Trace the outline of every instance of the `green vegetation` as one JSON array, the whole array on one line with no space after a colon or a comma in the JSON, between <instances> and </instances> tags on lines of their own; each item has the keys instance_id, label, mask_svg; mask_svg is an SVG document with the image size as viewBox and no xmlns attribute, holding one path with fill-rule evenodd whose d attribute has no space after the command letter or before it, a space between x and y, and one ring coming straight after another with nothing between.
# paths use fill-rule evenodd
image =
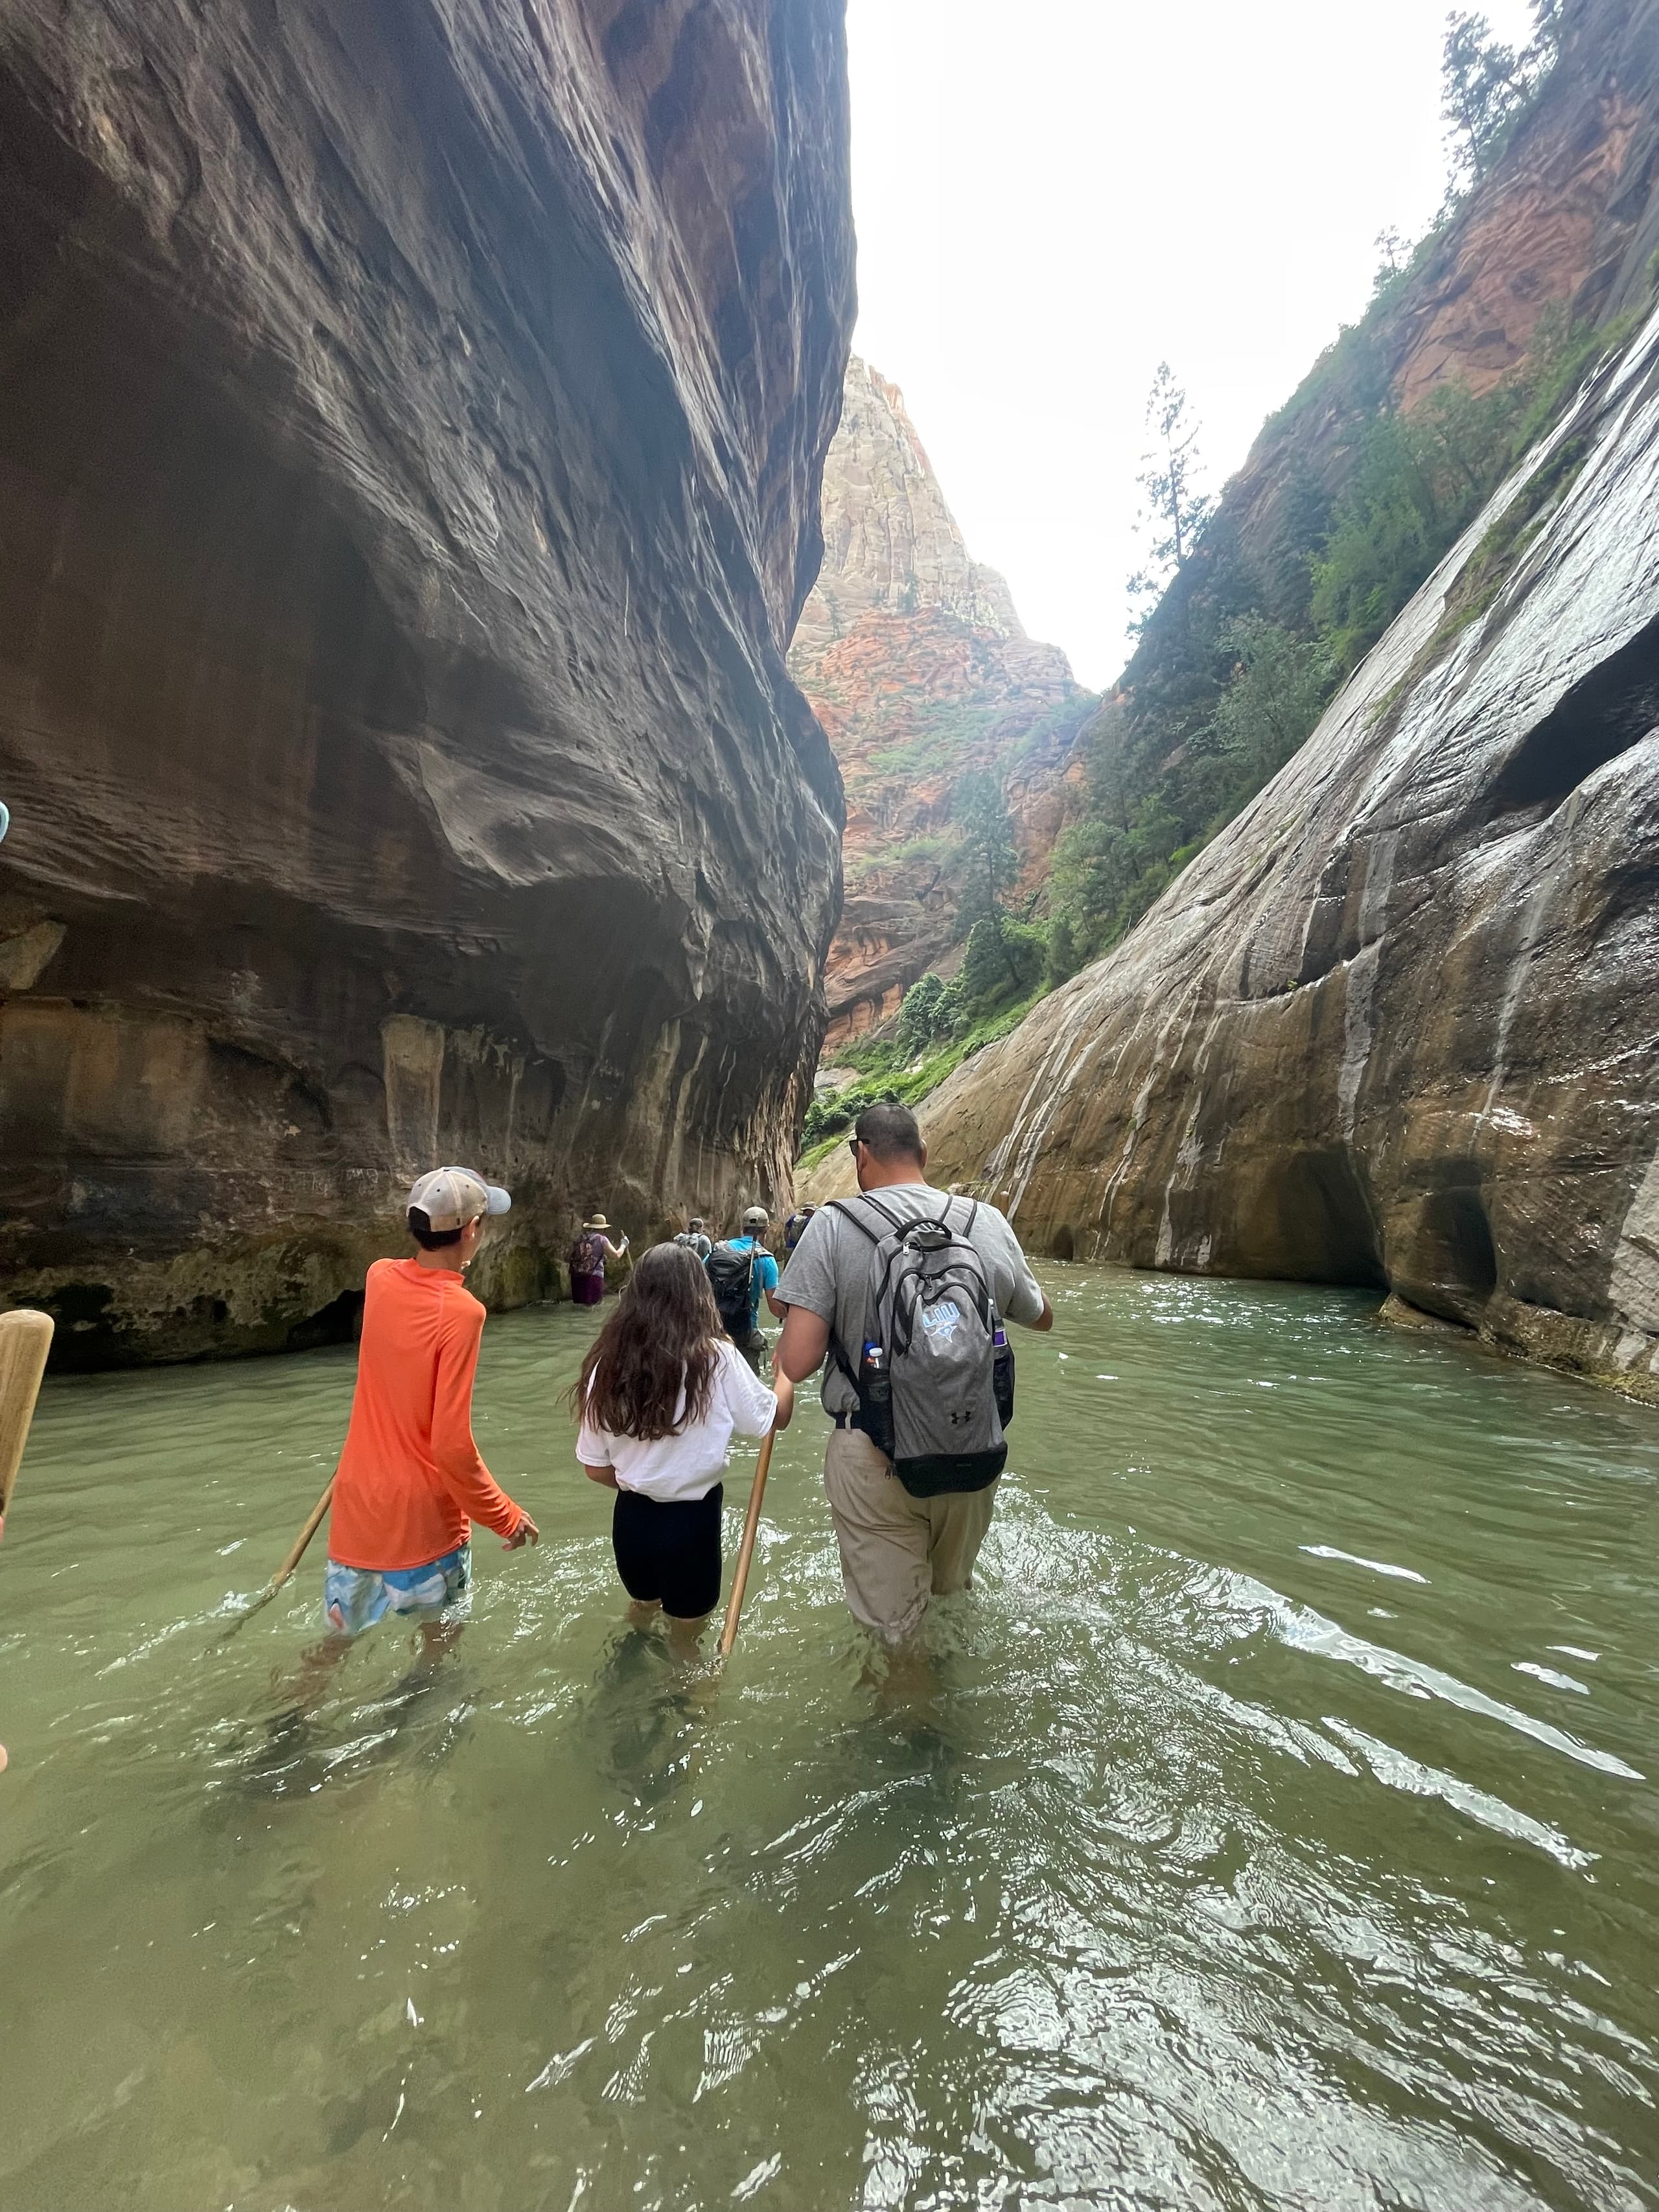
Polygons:
<instances>
[{"instance_id":1,"label":"green vegetation","mask_svg":"<svg viewBox=\"0 0 1659 2212\"><path fill-rule=\"evenodd\" d=\"M1039 988L1023 999L974 1019L964 1032L908 1061L896 1040L872 1042L844 1050L837 1055L843 1063L858 1067L865 1079L839 1093L815 1099L807 1115L798 1172L808 1172L835 1151L866 1106L890 1098L917 1105L969 1058L1015 1030L1044 992ZM921 979L945 992L951 988L933 975Z\"/></svg>"},{"instance_id":2,"label":"green vegetation","mask_svg":"<svg viewBox=\"0 0 1659 2212\"><path fill-rule=\"evenodd\" d=\"M952 817L958 828L960 852L965 866L966 885L962 911L963 919L995 915L1018 878L1018 855L1001 784L988 771L969 771L958 780L952 798Z\"/></svg>"},{"instance_id":3,"label":"green vegetation","mask_svg":"<svg viewBox=\"0 0 1659 2212\"><path fill-rule=\"evenodd\" d=\"M931 970L908 991L891 1034L845 1048L837 1055L842 1064L856 1069L865 1080L839 1094L815 1099L806 1116L803 1143L810 1149L847 1129L865 1105L891 1097L915 1104L964 1060L1013 1028L1048 987L1048 932L999 910L977 919L969 933L959 974L948 983Z\"/></svg>"},{"instance_id":4,"label":"green vegetation","mask_svg":"<svg viewBox=\"0 0 1659 2212\"><path fill-rule=\"evenodd\" d=\"M865 855L846 870L848 889L858 886L872 876L918 862L941 867L957 854L957 842L943 833L925 833L878 853Z\"/></svg>"},{"instance_id":5,"label":"green vegetation","mask_svg":"<svg viewBox=\"0 0 1659 2212\"><path fill-rule=\"evenodd\" d=\"M1006 775L1018 768L1036 750L1054 738L1067 738L1093 706L1092 696L1081 690L1033 718L1016 736L1006 732L1011 710L1006 699L979 704L956 700L927 700L909 690L895 695L896 707L902 707L908 734L890 743L875 745L870 755L871 768L884 775L901 775L917 781L948 773L963 757L994 750Z\"/></svg>"},{"instance_id":6,"label":"green vegetation","mask_svg":"<svg viewBox=\"0 0 1659 2212\"><path fill-rule=\"evenodd\" d=\"M1489 172L1509 142L1555 59L1559 46L1560 0L1534 0L1534 37L1517 50L1495 39L1485 15L1457 10L1449 17L1443 52L1443 118L1450 131L1454 191L1471 185Z\"/></svg>"},{"instance_id":7,"label":"green vegetation","mask_svg":"<svg viewBox=\"0 0 1659 2212\"><path fill-rule=\"evenodd\" d=\"M802 1165L809 1167L825 1156L866 1105L890 1098L918 1104L967 1058L1013 1029L1052 981L1051 930L1009 910L1018 873L1018 855L1002 789L994 776L975 770L962 776L952 800L960 854L964 860L965 890L959 921L967 932L958 972L949 982L931 970L908 989L890 1035L847 1048L837 1056L864 1079L838 1094L814 1098L805 1119Z\"/></svg>"},{"instance_id":8,"label":"green vegetation","mask_svg":"<svg viewBox=\"0 0 1659 2212\"><path fill-rule=\"evenodd\" d=\"M1556 58L1560 0L1534 0L1534 36L1523 48L1510 49L1494 39L1485 16L1460 10L1449 16L1443 49L1443 117L1448 125L1450 180L1447 200L1435 224L1413 247L1391 230L1376 240L1382 257L1370 301L1358 324L1342 329L1289 400L1268 419L1263 433L1271 438L1319 404L1334 404L1343 413L1374 413L1386 400L1389 368L1378 343L1394 307L1443 240L1473 185L1488 173L1530 109Z\"/></svg>"},{"instance_id":9,"label":"green vegetation","mask_svg":"<svg viewBox=\"0 0 1659 2212\"><path fill-rule=\"evenodd\" d=\"M1145 420L1152 439L1137 479L1144 501L1136 531L1146 538L1147 559L1128 582L1131 599L1158 601L1195 552L1215 501L1201 489L1197 426L1190 416L1188 398L1166 361L1158 368L1147 403Z\"/></svg>"},{"instance_id":10,"label":"green vegetation","mask_svg":"<svg viewBox=\"0 0 1659 2212\"><path fill-rule=\"evenodd\" d=\"M1312 627L1328 642L1335 665L1345 671L1363 657L1485 502L1516 457L1520 421L1531 411L1533 379L1522 373L1477 399L1462 383L1444 383L1407 416L1386 407L1364 429L1353 480L1339 506L1323 548L1310 549L1313 584L1310 609Z\"/></svg>"},{"instance_id":11,"label":"green vegetation","mask_svg":"<svg viewBox=\"0 0 1659 2212\"><path fill-rule=\"evenodd\" d=\"M993 707L973 708L952 702L915 705L909 711L915 726L912 734L896 742L875 748L871 754L872 766L880 773L919 781L945 772L963 756L983 743L999 712Z\"/></svg>"}]
</instances>

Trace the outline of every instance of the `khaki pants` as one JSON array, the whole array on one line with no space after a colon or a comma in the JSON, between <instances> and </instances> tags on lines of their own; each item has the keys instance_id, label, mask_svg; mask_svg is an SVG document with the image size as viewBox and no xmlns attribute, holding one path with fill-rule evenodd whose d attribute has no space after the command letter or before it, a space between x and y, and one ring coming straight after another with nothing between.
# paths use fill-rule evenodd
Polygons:
<instances>
[{"instance_id":1,"label":"khaki pants","mask_svg":"<svg viewBox=\"0 0 1659 2212\"><path fill-rule=\"evenodd\" d=\"M977 1492L916 1499L905 1490L885 1457L861 1431L836 1429L827 1440L825 1486L840 1551L847 1601L856 1620L891 1644L900 1642L917 1627L933 1595L943 1595L970 1586L972 1568L991 1521L999 1480Z\"/></svg>"}]
</instances>

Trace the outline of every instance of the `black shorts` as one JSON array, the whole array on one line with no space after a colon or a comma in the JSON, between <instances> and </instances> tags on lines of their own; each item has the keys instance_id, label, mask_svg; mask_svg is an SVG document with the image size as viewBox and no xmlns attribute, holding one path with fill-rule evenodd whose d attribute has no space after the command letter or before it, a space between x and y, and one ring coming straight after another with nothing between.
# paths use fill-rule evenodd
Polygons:
<instances>
[{"instance_id":1,"label":"black shorts","mask_svg":"<svg viewBox=\"0 0 1659 2212\"><path fill-rule=\"evenodd\" d=\"M721 1579L721 1512L723 1486L717 1484L703 1498L662 1502L624 1489L617 1492L613 1517L613 1549L619 1575L630 1597L640 1601L659 1601L667 1615L682 1620L701 1619L718 1606Z\"/></svg>"}]
</instances>

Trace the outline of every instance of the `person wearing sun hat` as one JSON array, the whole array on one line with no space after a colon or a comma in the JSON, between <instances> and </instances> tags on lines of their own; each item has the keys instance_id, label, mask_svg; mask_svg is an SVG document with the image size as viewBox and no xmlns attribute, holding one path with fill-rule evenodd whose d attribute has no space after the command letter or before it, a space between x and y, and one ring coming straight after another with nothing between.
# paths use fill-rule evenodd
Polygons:
<instances>
[{"instance_id":1,"label":"person wearing sun hat","mask_svg":"<svg viewBox=\"0 0 1659 2212\"><path fill-rule=\"evenodd\" d=\"M629 1240L625 1234L619 1245L612 1243L610 1234L611 1225L603 1212L597 1212L584 1223L571 1249L568 1260L572 1300L577 1304L595 1305L602 1302L605 1292L606 1260L619 1261L628 1250Z\"/></svg>"},{"instance_id":2,"label":"person wearing sun hat","mask_svg":"<svg viewBox=\"0 0 1659 2212\"><path fill-rule=\"evenodd\" d=\"M368 1272L356 1385L350 1420L335 1478L325 1591L325 1630L338 1647L389 1613L427 1624L429 1637L462 1617L471 1583L471 1530L475 1520L498 1532L509 1551L538 1540L537 1524L495 1482L479 1453L471 1431L471 1395L486 1309L465 1287L464 1276L486 1234L486 1223L509 1212L511 1196L471 1168L449 1166L423 1175L408 1193L405 1219L417 1250L408 1259L377 1261Z\"/></svg>"}]
</instances>

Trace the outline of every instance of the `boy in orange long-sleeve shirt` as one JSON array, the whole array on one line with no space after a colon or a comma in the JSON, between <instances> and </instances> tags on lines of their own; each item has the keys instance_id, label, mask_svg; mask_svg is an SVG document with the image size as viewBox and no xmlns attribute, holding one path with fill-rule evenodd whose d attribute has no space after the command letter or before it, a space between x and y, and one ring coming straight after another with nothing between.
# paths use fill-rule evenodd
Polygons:
<instances>
[{"instance_id":1,"label":"boy in orange long-sleeve shirt","mask_svg":"<svg viewBox=\"0 0 1659 2212\"><path fill-rule=\"evenodd\" d=\"M487 1218L508 1211L510 1195L468 1169L451 1167L424 1175L410 1192L407 1221L419 1250L409 1260L377 1261L368 1270L356 1385L349 1425L335 1478L325 1593L326 1630L337 1648L389 1613L433 1625L460 1606L471 1586L471 1522L476 1519L501 1534L509 1551L538 1540L538 1526L495 1482L477 1450L471 1425L471 1392L486 1309L465 1289L463 1274L481 1243Z\"/></svg>"}]
</instances>

